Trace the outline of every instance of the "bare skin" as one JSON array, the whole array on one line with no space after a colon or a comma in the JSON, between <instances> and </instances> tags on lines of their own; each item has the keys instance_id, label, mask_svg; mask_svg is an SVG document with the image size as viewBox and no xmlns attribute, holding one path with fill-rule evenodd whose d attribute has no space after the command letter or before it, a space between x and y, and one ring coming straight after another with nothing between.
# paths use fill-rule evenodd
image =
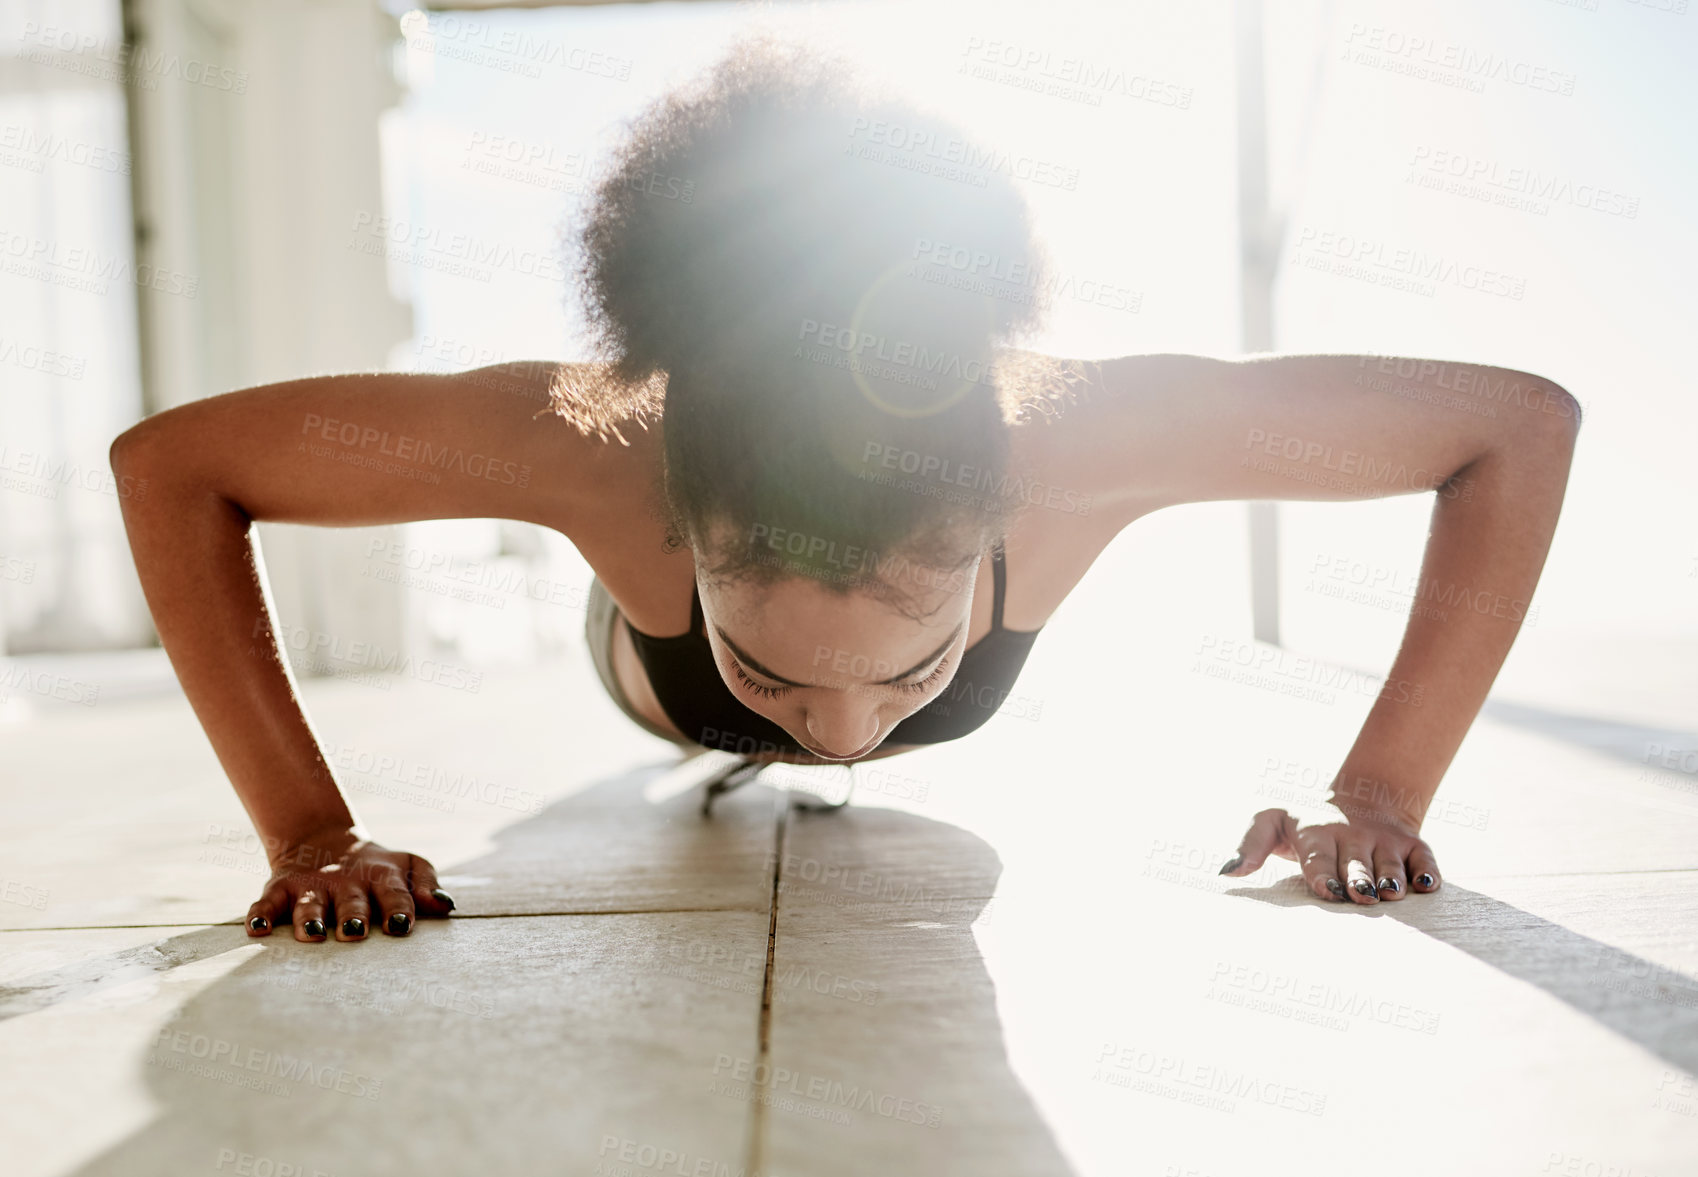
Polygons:
<instances>
[{"instance_id":1,"label":"bare skin","mask_svg":"<svg viewBox=\"0 0 1698 1177\"><path fill-rule=\"evenodd\" d=\"M443 518L511 518L557 529L577 546L635 629L661 637L686 631L696 570L689 549L670 551L655 503L662 425L622 428L625 444L585 435L557 416L535 414L553 374L551 365L509 364L455 375L375 374L309 378L231 393L162 412L122 434L111 448L114 473L150 480L148 496L121 500L147 603L184 690L267 848L275 873L249 914L250 936L289 922L297 940L361 939L375 926L404 936L415 918L445 917L452 905L423 856L377 846L360 825L325 761L278 648L249 533L253 520L350 527ZM1501 369L1406 360L1407 378L1375 357L1261 357L1238 361L1156 354L1085 363L1078 402L1013 427L1015 464L1040 491L1009 530L1005 626L1028 631L1043 625L1111 540L1137 518L1178 503L1246 499L1349 500L1438 491L1421 579L1524 604L1532 595L1557 521L1580 420L1577 402L1549 380ZM1415 612L1381 694L1334 779L1333 805L1305 822L1283 809L1258 813L1225 874L1247 875L1273 854L1297 861L1317 897L1371 904L1439 887L1438 863L1419 832L1427 807L1511 646L1525 609ZM962 652L990 630L990 565L983 559L963 583L931 592L917 621L865 595L833 596L804 578L763 589L711 582L699 586L715 660L735 695L820 754L807 763L857 761L904 751L883 742L894 726L947 686ZM617 676L640 712L670 729L622 627L614 644ZM1459 411L1468 396L1496 413Z\"/></svg>"}]
</instances>

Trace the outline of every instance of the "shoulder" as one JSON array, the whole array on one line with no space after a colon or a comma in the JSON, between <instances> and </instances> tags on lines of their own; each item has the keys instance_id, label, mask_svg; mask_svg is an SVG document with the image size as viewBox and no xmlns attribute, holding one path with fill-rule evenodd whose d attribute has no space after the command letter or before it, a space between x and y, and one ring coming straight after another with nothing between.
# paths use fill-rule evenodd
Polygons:
<instances>
[{"instance_id":1,"label":"shoulder","mask_svg":"<svg viewBox=\"0 0 1698 1177\"><path fill-rule=\"evenodd\" d=\"M666 377L658 373L638 382L621 379L611 364L587 361L510 365L523 371L534 383L534 392L546 405L536 416L550 415L574 427L583 437L630 447L633 435L661 423Z\"/></svg>"},{"instance_id":2,"label":"shoulder","mask_svg":"<svg viewBox=\"0 0 1698 1177\"><path fill-rule=\"evenodd\" d=\"M541 404L532 414L534 423L554 437L559 460L573 469L571 476L589 516L613 527L629 526L635 518L655 519L661 480L665 377L659 374L643 382L622 381L611 364L585 361L549 363L535 378L531 394Z\"/></svg>"},{"instance_id":3,"label":"shoulder","mask_svg":"<svg viewBox=\"0 0 1698 1177\"><path fill-rule=\"evenodd\" d=\"M1158 354L1097 359L1074 359L1032 352L1011 352L999 365L999 392L1012 430L1015 471L1042 485L1042 500L1089 501L1100 523L1121 525L1164 504L1165 467L1178 457L1172 451L1178 421L1201 410L1228 374L1229 362L1196 355Z\"/></svg>"},{"instance_id":4,"label":"shoulder","mask_svg":"<svg viewBox=\"0 0 1698 1177\"><path fill-rule=\"evenodd\" d=\"M484 389L508 393L524 404L525 432L548 453L551 479L561 483L575 508L573 515L600 516L644 495L659 480L660 432L664 377L636 383L619 380L610 364L591 361L517 361L480 368L459 377Z\"/></svg>"},{"instance_id":5,"label":"shoulder","mask_svg":"<svg viewBox=\"0 0 1698 1177\"><path fill-rule=\"evenodd\" d=\"M622 380L609 363L558 363L536 389L545 403L535 417L556 424L561 436L561 459L575 464L580 504L569 537L633 625L650 633L673 633L687 625L693 564L672 533L662 487L665 376L659 375L640 383Z\"/></svg>"}]
</instances>

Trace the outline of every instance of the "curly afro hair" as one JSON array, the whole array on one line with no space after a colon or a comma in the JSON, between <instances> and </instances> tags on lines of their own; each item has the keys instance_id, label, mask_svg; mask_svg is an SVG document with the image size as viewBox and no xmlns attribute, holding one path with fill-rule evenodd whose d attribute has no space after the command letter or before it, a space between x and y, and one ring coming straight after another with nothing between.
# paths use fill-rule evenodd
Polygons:
<instances>
[{"instance_id":1,"label":"curly afro hair","mask_svg":"<svg viewBox=\"0 0 1698 1177\"><path fill-rule=\"evenodd\" d=\"M847 589L875 582L878 562L899 552L944 568L965 566L1002 534L1008 510L1008 427L1019 408L1008 381L1014 340L1041 325L1044 264L1021 193L986 152L945 121L864 89L846 64L765 36L742 41L698 82L662 98L639 118L614 156L586 212L574 274L607 375L592 390L557 388L557 410L601 431L621 421L656 422L663 433L664 497L675 527L709 576L810 576ZM776 549L774 533L808 540ZM861 553L859 568L845 568L845 552Z\"/></svg>"}]
</instances>

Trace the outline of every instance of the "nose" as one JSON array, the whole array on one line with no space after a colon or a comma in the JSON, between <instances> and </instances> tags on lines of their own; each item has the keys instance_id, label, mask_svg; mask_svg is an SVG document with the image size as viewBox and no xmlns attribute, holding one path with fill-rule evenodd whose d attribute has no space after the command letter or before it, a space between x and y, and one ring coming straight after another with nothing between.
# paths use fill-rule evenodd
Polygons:
<instances>
[{"instance_id":1,"label":"nose","mask_svg":"<svg viewBox=\"0 0 1698 1177\"><path fill-rule=\"evenodd\" d=\"M862 749L873 740L878 731L879 722L876 710L865 706L854 706L850 701L844 701L849 704L823 705L810 708L805 717L805 726L816 748L832 756L846 757Z\"/></svg>"}]
</instances>

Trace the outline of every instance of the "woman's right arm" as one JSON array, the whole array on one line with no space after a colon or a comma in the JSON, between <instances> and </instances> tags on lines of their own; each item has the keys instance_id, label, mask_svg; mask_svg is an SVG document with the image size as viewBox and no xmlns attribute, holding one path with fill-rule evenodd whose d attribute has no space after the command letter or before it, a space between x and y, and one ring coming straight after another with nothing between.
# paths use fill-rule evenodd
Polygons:
<instances>
[{"instance_id":1,"label":"woman's right arm","mask_svg":"<svg viewBox=\"0 0 1698 1177\"><path fill-rule=\"evenodd\" d=\"M301 379L202 399L156 414L121 434L110 447L113 472L146 492L121 498L123 517L143 590L166 652L193 708L264 844L275 873L265 895L250 913L249 934L261 934L291 916L300 940L322 939L327 924L342 939L360 939L376 906L386 932L404 935L416 914L445 915L453 903L438 891L428 861L369 843L335 781L297 696L273 627L267 589L256 564L252 522L271 521L328 526L359 526L445 518L509 518L569 531L612 461L632 451L585 436L557 415L537 416L557 365L507 364L460 374L364 374Z\"/></svg>"}]
</instances>

